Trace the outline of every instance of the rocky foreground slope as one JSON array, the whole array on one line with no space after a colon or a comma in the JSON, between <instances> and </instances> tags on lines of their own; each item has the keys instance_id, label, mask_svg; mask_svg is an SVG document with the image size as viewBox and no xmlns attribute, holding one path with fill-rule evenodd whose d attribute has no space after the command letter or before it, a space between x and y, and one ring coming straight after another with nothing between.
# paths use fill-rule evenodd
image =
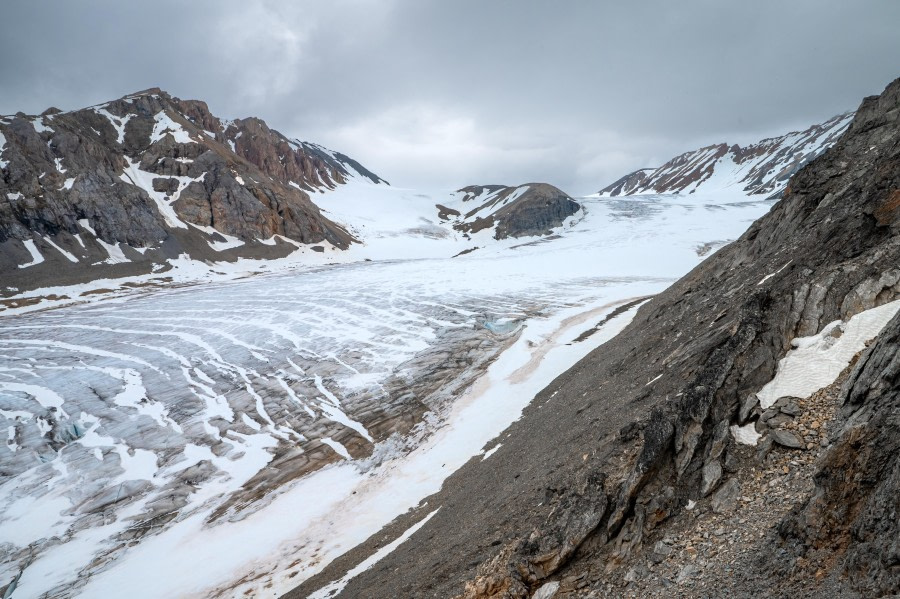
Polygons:
<instances>
[{"instance_id":1,"label":"rocky foreground slope","mask_svg":"<svg viewBox=\"0 0 900 599\"><path fill-rule=\"evenodd\" d=\"M169 261L184 255L195 260L234 260L240 257L278 258L305 246L321 251L327 248L347 248L353 238L339 225L324 217L306 192L333 188L356 176L379 184L382 180L345 155L312 144L290 140L255 117L227 122L214 116L203 101L177 99L155 88L100 105L64 113L53 108L38 116L19 114L0 118L0 270L3 274L4 293L43 286L167 270Z\"/></svg>"},{"instance_id":2,"label":"rocky foreground slope","mask_svg":"<svg viewBox=\"0 0 900 599\"><path fill-rule=\"evenodd\" d=\"M824 123L814 125L805 130L765 139L745 147L723 143L686 152L670 160L660 167L640 169L629 174L600 190L599 195L612 197L621 195L710 192L734 191L741 195L761 195L765 197L780 197L790 177L834 144L850 123L854 113L850 112L833 117Z\"/></svg>"},{"instance_id":3,"label":"rocky foreground slope","mask_svg":"<svg viewBox=\"0 0 900 599\"><path fill-rule=\"evenodd\" d=\"M700 522L719 512L732 512L731 525L753 527L753 512L740 512L766 491L743 483L771 454L789 464L813 464L810 485L800 494L771 492L773 508L791 511L779 524L742 537L744 561L727 564L727 576L706 592L715 596L874 597L900 593L897 515L900 503L897 345L900 317L895 317L848 371L844 385L830 393L841 409L832 423L807 420L825 399L819 396L758 399L797 337L840 337L852 317L900 298L900 83L897 79L878 97L865 98L845 134L826 152L793 176L780 202L742 236L643 307L624 332L588 356L535 397L525 414L498 440L503 443L489 459L474 459L454 474L426 505L291 595L299 597L393 538L427 514L437 510L424 526L382 560L349 582L341 597L514 597L697 596L690 583L716 557L717 545L701 535L688 553L689 564L674 581L657 574L673 540L668 535L690 510ZM801 457L819 447L824 455L816 464Z\"/></svg>"}]
</instances>

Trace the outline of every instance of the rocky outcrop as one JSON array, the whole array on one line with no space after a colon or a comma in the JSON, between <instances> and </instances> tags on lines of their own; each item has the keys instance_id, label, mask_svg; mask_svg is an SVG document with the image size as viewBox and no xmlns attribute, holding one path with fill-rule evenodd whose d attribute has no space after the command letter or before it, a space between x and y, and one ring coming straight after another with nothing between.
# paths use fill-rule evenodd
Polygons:
<instances>
[{"instance_id":1,"label":"rocky outcrop","mask_svg":"<svg viewBox=\"0 0 900 599\"><path fill-rule=\"evenodd\" d=\"M457 194L461 194L460 205L453 207L437 205L440 220L452 222L454 228L466 234L473 234L482 230L494 228L494 239L501 239L550 234L551 230L562 225L565 219L579 212L582 206L555 186L543 183L530 183L516 187L509 187L500 185L470 186L458 190Z\"/></svg>"},{"instance_id":2,"label":"rocky outcrop","mask_svg":"<svg viewBox=\"0 0 900 599\"><path fill-rule=\"evenodd\" d=\"M705 147L679 155L658 168L640 169L623 177L598 192L602 196L675 193L688 194L700 191L735 191L741 194L780 197L790 177L834 144L849 124L853 114L845 113L820 124L814 125L802 132L792 132L778 137L765 139L746 147L722 143Z\"/></svg>"},{"instance_id":3,"label":"rocky outcrop","mask_svg":"<svg viewBox=\"0 0 900 599\"><path fill-rule=\"evenodd\" d=\"M598 192L601 195L613 197L619 196L639 194L642 190L646 188L645 184L648 179L657 169L653 168L644 168L627 174Z\"/></svg>"},{"instance_id":4,"label":"rocky outcrop","mask_svg":"<svg viewBox=\"0 0 900 599\"><path fill-rule=\"evenodd\" d=\"M197 260L233 260L238 257L282 257L300 245L328 243L335 248L347 248L353 238L339 225L324 217L305 191L332 188L357 175L381 183L380 179L347 157L310 144L290 140L257 119L223 121L212 115L204 102L175 98L155 88L103 104L71 112L49 111L40 116L17 115L0 118L0 269L6 287L22 289L144 272L166 266L168 260L183 254Z\"/></svg>"},{"instance_id":5,"label":"rocky outcrop","mask_svg":"<svg viewBox=\"0 0 900 599\"><path fill-rule=\"evenodd\" d=\"M749 399L771 379L794 338L818 333L826 324L891 301L900 295L897 265L900 260L900 83L897 79L878 97L865 98L843 138L792 178L781 201L742 236L641 308L633 322L617 337L595 351L544 390L504 436L502 448L487 462L470 464L453 475L428 505L442 505L441 511L391 555L347 586L347 597L366 588L368 597L394 596L400 588L417 596L527 597L550 579L561 580L572 596L587 596L595 581L624 579L620 564L651 549L644 544L687 506L708 496L714 511L733 511L742 490L733 477L746 466L728 427L756 417ZM840 547L841 571L836 576L843 596L863 588L895 593L900 577L896 559L897 456L895 423L896 323L860 362L847 387L848 422L816 477L819 490L784 533L802 549L833 528L849 531ZM426 575L413 564L441 564ZM853 496L850 506L839 502Z\"/></svg>"}]
</instances>

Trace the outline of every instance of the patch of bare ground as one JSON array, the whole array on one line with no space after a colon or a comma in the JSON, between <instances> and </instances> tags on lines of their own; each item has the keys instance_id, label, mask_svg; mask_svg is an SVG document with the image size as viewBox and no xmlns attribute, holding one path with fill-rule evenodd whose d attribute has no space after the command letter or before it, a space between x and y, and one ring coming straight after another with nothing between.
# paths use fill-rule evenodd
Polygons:
<instances>
[{"instance_id":1,"label":"patch of bare ground","mask_svg":"<svg viewBox=\"0 0 900 599\"><path fill-rule=\"evenodd\" d=\"M67 296L63 295L50 294L52 295L31 297L16 299L8 299L0 300L0 306L3 306L0 311L7 308L18 308L28 306L36 305L44 301L54 301L71 299Z\"/></svg>"}]
</instances>

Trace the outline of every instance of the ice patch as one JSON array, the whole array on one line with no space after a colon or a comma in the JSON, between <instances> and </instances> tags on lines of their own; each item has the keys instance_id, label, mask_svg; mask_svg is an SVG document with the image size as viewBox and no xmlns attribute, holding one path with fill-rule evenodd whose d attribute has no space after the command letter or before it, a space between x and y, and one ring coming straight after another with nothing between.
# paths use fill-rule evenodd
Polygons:
<instances>
[{"instance_id":1,"label":"ice patch","mask_svg":"<svg viewBox=\"0 0 900 599\"><path fill-rule=\"evenodd\" d=\"M90 233L93 237L97 238L97 234L94 228L90 225L90 221L87 219L79 219L77 222L83 229ZM85 245L79 234L78 233L76 238L84 249Z\"/></svg>"},{"instance_id":2,"label":"ice patch","mask_svg":"<svg viewBox=\"0 0 900 599\"><path fill-rule=\"evenodd\" d=\"M0 381L0 389L5 391L23 393L32 397L44 408L54 408L61 409L65 400L54 391L45 387L37 385L11 382Z\"/></svg>"},{"instance_id":3,"label":"ice patch","mask_svg":"<svg viewBox=\"0 0 900 599\"><path fill-rule=\"evenodd\" d=\"M438 512L440 507L429 514L415 525L411 527L395 540L381 548L371 556L352 569L342 578L320 589L309 596L308 599L329 599L340 593L352 579L370 568L392 552L421 528Z\"/></svg>"},{"instance_id":4,"label":"ice patch","mask_svg":"<svg viewBox=\"0 0 900 599\"><path fill-rule=\"evenodd\" d=\"M8 426L8 437L6 447L14 454L17 450L19 445L15 442L16 432L16 426Z\"/></svg>"},{"instance_id":5,"label":"ice patch","mask_svg":"<svg viewBox=\"0 0 900 599\"><path fill-rule=\"evenodd\" d=\"M103 247L108 255L107 259L102 261L101 263L110 264L115 264L129 262L131 260L127 258L118 243L110 244L104 241L100 238L96 236L95 241Z\"/></svg>"},{"instance_id":6,"label":"ice patch","mask_svg":"<svg viewBox=\"0 0 900 599\"><path fill-rule=\"evenodd\" d=\"M344 445L334 440L330 437L325 437L321 439L323 443L331 448L342 457L347 460L351 460L352 457Z\"/></svg>"},{"instance_id":7,"label":"ice patch","mask_svg":"<svg viewBox=\"0 0 900 599\"><path fill-rule=\"evenodd\" d=\"M662 378L663 374L662 373L660 374L645 384L645 387L650 385L652 384L661 378Z\"/></svg>"},{"instance_id":8,"label":"ice patch","mask_svg":"<svg viewBox=\"0 0 900 599\"><path fill-rule=\"evenodd\" d=\"M530 185L524 185L518 187L503 200L503 205L507 205L512 203L531 189Z\"/></svg>"},{"instance_id":9,"label":"ice patch","mask_svg":"<svg viewBox=\"0 0 900 599\"><path fill-rule=\"evenodd\" d=\"M484 454L482 458L482 461L487 459L495 453L502 445L502 443L499 443L489 450L487 450Z\"/></svg>"},{"instance_id":10,"label":"ice patch","mask_svg":"<svg viewBox=\"0 0 900 599\"><path fill-rule=\"evenodd\" d=\"M65 531L66 525L61 517L61 513L71 507L70 501L56 492L52 491L41 497L37 498L25 496L13 502L5 511L0 519L0 527L3 533L3 541L17 546L24 547L30 543L60 535ZM7 485L15 484L17 480L13 479L0 487L0 495L4 495L9 492Z\"/></svg>"},{"instance_id":11,"label":"ice patch","mask_svg":"<svg viewBox=\"0 0 900 599\"><path fill-rule=\"evenodd\" d=\"M176 143L196 143L178 122L175 122L165 111L161 111L155 115L155 122L153 130L151 134L151 144L160 140L167 134L172 134Z\"/></svg>"},{"instance_id":12,"label":"ice patch","mask_svg":"<svg viewBox=\"0 0 900 599\"><path fill-rule=\"evenodd\" d=\"M544 584L532 595L532 599L553 599L557 592L560 586L560 581L552 581Z\"/></svg>"},{"instance_id":13,"label":"ice patch","mask_svg":"<svg viewBox=\"0 0 900 599\"><path fill-rule=\"evenodd\" d=\"M82 424L87 428L83 435L76 442L89 449L110 447L118 454L123 472L115 479L111 481L111 486L119 485L126 481L137 480L147 480L151 481L156 478L158 467L158 459L155 453L148 450L130 447L124 443L115 441L112 437L100 435L98 431L100 425L98 420L82 420ZM83 414L82 417L96 418L90 415Z\"/></svg>"},{"instance_id":14,"label":"ice patch","mask_svg":"<svg viewBox=\"0 0 900 599\"><path fill-rule=\"evenodd\" d=\"M359 422L349 417L343 410L339 399L325 387L320 375L315 375L315 385L320 392L326 397L328 401L320 403L320 407L327 416L333 420L342 424L354 430L372 444L374 440L364 426Z\"/></svg>"},{"instance_id":15,"label":"ice patch","mask_svg":"<svg viewBox=\"0 0 900 599\"><path fill-rule=\"evenodd\" d=\"M242 246L246 243L239 238L225 234L210 226L203 226L192 223L188 223L193 227L210 235L223 237L225 241L208 241L208 245L215 251L222 251Z\"/></svg>"},{"instance_id":16,"label":"ice patch","mask_svg":"<svg viewBox=\"0 0 900 599\"><path fill-rule=\"evenodd\" d=\"M128 114L124 117L117 117L107 111L105 107L95 109L95 112L107 118L115 129L117 133L117 143L122 144L124 143L125 131L125 127L127 123L134 115ZM101 134L97 132L99 136Z\"/></svg>"},{"instance_id":17,"label":"ice patch","mask_svg":"<svg viewBox=\"0 0 900 599\"><path fill-rule=\"evenodd\" d=\"M172 205L188 182L196 180L186 177L172 177L179 180L179 190L169 198L165 193L154 190L152 182L158 175L144 171L138 168L138 163L132 162L130 158L126 156L127 167L119 179L125 182L143 189L155 203L161 215L169 226L179 228L188 228L187 224L177 215Z\"/></svg>"},{"instance_id":18,"label":"ice patch","mask_svg":"<svg viewBox=\"0 0 900 599\"><path fill-rule=\"evenodd\" d=\"M39 264L44 262L44 258L36 246L35 242L30 239L22 241L23 243L31 255L32 260L26 264L18 265L18 268L25 268Z\"/></svg>"},{"instance_id":19,"label":"ice patch","mask_svg":"<svg viewBox=\"0 0 900 599\"><path fill-rule=\"evenodd\" d=\"M53 132L54 130L44 124L42 116L37 118L31 121L33 126L36 132L40 133L49 132Z\"/></svg>"},{"instance_id":20,"label":"ice patch","mask_svg":"<svg viewBox=\"0 0 900 599\"><path fill-rule=\"evenodd\" d=\"M900 299L859 313L845 323L840 321L833 322L825 326L820 333L809 337L793 339L792 348L779 362L775 377L757 393L762 409L769 409L779 398L787 396L807 398L817 391L833 383L850 362L854 355L865 348L867 342L877 336L884 327L900 309Z\"/></svg>"},{"instance_id":21,"label":"ice patch","mask_svg":"<svg viewBox=\"0 0 900 599\"><path fill-rule=\"evenodd\" d=\"M755 423L749 423L743 426L731 425L730 430L736 442L746 445L755 446L761 436L756 430Z\"/></svg>"},{"instance_id":22,"label":"ice patch","mask_svg":"<svg viewBox=\"0 0 900 599\"><path fill-rule=\"evenodd\" d=\"M783 271L793 260L790 260L775 272L767 275L757 283L757 286L763 285L769 279Z\"/></svg>"},{"instance_id":23,"label":"ice patch","mask_svg":"<svg viewBox=\"0 0 900 599\"><path fill-rule=\"evenodd\" d=\"M74 263L78 263L78 258L66 250L62 248L49 238L49 237L45 237L44 240L50 245L58 251L66 258L70 261Z\"/></svg>"},{"instance_id":24,"label":"ice patch","mask_svg":"<svg viewBox=\"0 0 900 599\"><path fill-rule=\"evenodd\" d=\"M4 169L8 167L9 162L2 159L3 152L7 142L5 137L0 130L0 169Z\"/></svg>"}]
</instances>

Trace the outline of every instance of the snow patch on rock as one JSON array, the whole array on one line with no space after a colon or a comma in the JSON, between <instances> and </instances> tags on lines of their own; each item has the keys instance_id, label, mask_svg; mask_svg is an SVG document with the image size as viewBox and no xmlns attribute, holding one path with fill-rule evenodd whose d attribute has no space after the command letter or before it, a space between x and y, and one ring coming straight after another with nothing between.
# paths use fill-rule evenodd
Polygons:
<instances>
[{"instance_id":1,"label":"snow patch on rock","mask_svg":"<svg viewBox=\"0 0 900 599\"><path fill-rule=\"evenodd\" d=\"M769 409L779 398L787 396L805 398L834 382L856 354L865 348L868 341L875 338L900 309L900 299L859 313L846 322L836 321L828 324L817 334L809 337L797 338L792 341L793 348L779 362L775 377L757 393L762 409Z\"/></svg>"}]
</instances>

